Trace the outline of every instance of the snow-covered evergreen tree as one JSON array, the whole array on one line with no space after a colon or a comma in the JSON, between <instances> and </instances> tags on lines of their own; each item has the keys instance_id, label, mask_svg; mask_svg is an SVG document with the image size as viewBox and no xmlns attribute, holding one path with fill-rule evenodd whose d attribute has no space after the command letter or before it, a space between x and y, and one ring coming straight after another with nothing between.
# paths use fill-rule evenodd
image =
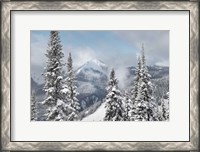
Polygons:
<instances>
[{"instance_id":1,"label":"snow-covered evergreen tree","mask_svg":"<svg viewBox=\"0 0 200 152\"><path fill-rule=\"evenodd\" d=\"M130 93L127 91L126 91L124 96L123 99L124 110L123 119L125 121L129 121L130 119L130 111L132 108L131 109L132 103L132 102L130 98Z\"/></svg>"},{"instance_id":2,"label":"snow-covered evergreen tree","mask_svg":"<svg viewBox=\"0 0 200 152\"><path fill-rule=\"evenodd\" d=\"M45 83L43 88L46 93L46 97L44 101L42 103L47 106L47 111L45 115L47 116L46 120L57 121L63 120L65 116L65 102L63 102L63 99L61 95L61 92L63 85L62 66L63 67L62 59L64 56L63 52L62 51L62 47L58 31L51 31L50 33L50 37L46 54L45 54L47 58L47 64L45 68L45 73L42 75L44 75Z\"/></svg>"},{"instance_id":3,"label":"snow-covered evergreen tree","mask_svg":"<svg viewBox=\"0 0 200 152\"><path fill-rule=\"evenodd\" d=\"M107 92L106 99L105 103L106 101L105 109L106 107L106 113L104 119L106 121L123 121L124 109L123 109L121 93L119 89L118 88L118 82L115 76L115 72L113 68L110 74L110 78L108 83L108 87L106 88Z\"/></svg>"},{"instance_id":4,"label":"snow-covered evergreen tree","mask_svg":"<svg viewBox=\"0 0 200 152\"><path fill-rule=\"evenodd\" d=\"M152 84L150 80L150 74L149 74L146 66L146 62L143 45L142 44L141 56L138 57L138 63L135 74L133 86L131 90L131 97L130 95L131 103L131 110L129 111L130 115L130 120L135 121L148 121L157 120L156 107L156 105L153 96L153 91Z\"/></svg>"},{"instance_id":5,"label":"snow-covered evergreen tree","mask_svg":"<svg viewBox=\"0 0 200 152\"><path fill-rule=\"evenodd\" d=\"M130 103L129 117L131 118L128 118L132 121L136 120L137 118L137 116L136 116L138 112L137 110L136 112L136 98L138 98L138 93L140 88L141 90L140 86L139 81L140 83L141 75L141 59L139 55L137 58L138 61L136 69L134 78L133 82L133 86L131 87L129 96L128 97L130 101L129 103ZM137 100L138 102L138 99Z\"/></svg>"},{"instance_id":6,"label":"snow-covered evergreen tree","mask_svg":"<svg viewBox=\"0 0 200 152\"><path fill-rule=\"evenodd\" d=\"M139 81L138 86L139 84L137 95L134 102L134 108L132 113L131 113L133 118L132 119L132 120L139 121L147 121L148 119L148 109L149 109L148 105L148 101L145 100L145 91L143 90L144 86L144 81L143 83L142 79L139 79Z\"/></svg>"},{"instance_id":7,"label":"snow-covered evergreen tree","mask_svg":"<svg viewBox=\"0 0 200 152\"><path fill-rule=\"evenodd\" d=\"M166 95L166 99L163 99L162 104L162 117L164 121L170 120L169 119L169 91Z\"/></svg>"},{"instance_id":8,"label":"snow-covered evergreen tree","mask_svg":"<svg viewBox=\"0 0 200 152\"><path fill-rule=\"evenodd\" d=\"M141 59L139 55L137 58L138 61L137 66L135 72L134 80L133 83L133 87L131 89L131 94L130 98L133 102L134 101L138 94L139 84L138 84L141 77Z\"/></svg>"},{"instance_id":9,"label":"snow-covered evergreen tree","mask_svg":"<svg viewBox=\"0 0 200 152\"><path fill-rule=\"evenodd\" d=\"M142 83L140 85L142 92L143 96L143 100L146 102L147 106L147 116L148 114L147 120L150 121L155 121L157 120L156 105L155 101L153 97L153 87L150 79L151 77L151 76L148 72L147 66L146 65L146 61L144 51L144 47L142 44L141 61L141 79Z\"/></svg>"},{"instance_id":10,"label":"snow-covered evergreen tree","mask_svg":"<svg viewBox=\"0 0 200 152\"><path fill-rule=\"evenodd\" d=\"M35 91L33 91L31 97L31 119L32 121L36 121L37 119L37 106L36 108L37 104L36 98Z\"/></svg>"},{"instance_id":11,"label":"snow-covered evergreen tree","mask_svg":"<svg viewBox=\"0 0 200 152\"><path fill-rule=\"evenodd\" d=\"M67 64L67 77L65 81L65 84L62 90L61 89L62 94L64 97L65 103L67 104L66 111L67 109L67 113L66 120L68 121L72 121L77 119L77 115L80 109L80 105L79 105L77 97L78 93L76 90L77 88L75 84L73 69L73 63L71 55L71 53L70 52L68 57Z\"/></svg>"}]
</instances>

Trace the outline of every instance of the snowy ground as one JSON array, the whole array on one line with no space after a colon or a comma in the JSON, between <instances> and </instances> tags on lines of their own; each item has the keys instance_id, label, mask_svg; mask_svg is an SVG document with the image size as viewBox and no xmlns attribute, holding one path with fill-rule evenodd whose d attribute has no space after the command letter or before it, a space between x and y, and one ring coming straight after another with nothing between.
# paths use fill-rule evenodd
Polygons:
<instances>
[{"instance_id":1,"label":"snowy ground","mask_svg":"<svg viewBox=\"0 0 200 152\"><path fill-rule=\"evenodd\" d=\"M103 119L105 115L106 112L105 103L106 102L102 103L100 107L92 114L82 119L82 121L105 121Z\"/></svg>"}]
</instances>

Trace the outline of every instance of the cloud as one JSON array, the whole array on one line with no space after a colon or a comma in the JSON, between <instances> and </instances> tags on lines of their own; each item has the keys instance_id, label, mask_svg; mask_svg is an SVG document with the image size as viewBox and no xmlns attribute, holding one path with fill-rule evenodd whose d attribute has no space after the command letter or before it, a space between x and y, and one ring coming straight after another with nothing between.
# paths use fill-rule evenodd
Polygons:
<instances>
[{"instance_id":1,"label":"cloud","mask_svg":"<svg viewBox=\"0 0 200 152\"><path fill-rule=\"evenodd\" d=\"M126 81L128 73L128 70L127 69L123 67L120 67L115 69L116 76L118 80L119 85L118 83L118 85L120 89L123 89L127 87Z\"/></svg>"},{"instance_id":2,"label":"cloud","mask_svg":"<svg viewBox=\"0 0 200 152\"><path fill-rule=\"evenodd\" d=\"M168 65L166 61L169 60L169 31L165 30L160 31L156 30L152 31L143 31L137 30L139 31L134 31L133 33L129 31L117 31L113 32L118 36L121 37L122 41L126 41L128 42L134 47L138 49L138 53L141 49L142 42L144 44L145 52L148 64L152 64L152 65L158 62L163 62L164 59L167 67Z\"/></svg>"},{"instance_id":3,"label":"cloud","mask_svg":"<svg viewBox=\"0 0 200 152\"><path fill-rule=\"evenodd\" d=\"M41 83L43 82L43 78L41 74L42 73L44 72L44 68L46 60L46 58L44 54L45 53L47 48L48 38L44 35L33 32L31 32L31 75L34 80L39 83Z\"/></svg>"},{"instance_id":4,"label":"cloud","mask_svg":"<svg viewBox=\"0 0 200 152\"><path fill-rule=\"evenodd\" d=\"M155 65L160 66L164 66L169 65L169 61L167 60L165 60L161 62L156 62Z\"/></svg>"},{"instance_id":5,"label":"cloud","mask_svg":"<svg viewBox=\"0 0 200 152\"><path fill-rule=\"evenodd\" d=\"M67 53L67 55L69 51L72 53L72 57L74 62L73 63L75 68L77 68L82 65L86 62L95 58L96 58L96 56L95 51L88 46L86 47L82 47L72 48L71 51L70 50L65 53Z\"/></svg>"},{"instance_id":6,"label":"cloud","mask_svg":"<svg viewBox=\"0 0 200 152\"><path fill-rule=\"evenodd\" d=\"M31 34L31 64L36 65L43 65L45 62L45 58L44 51L45 53L47 48L48 38L46 36L38 34L35 34L33 31Z\"/></svg>"}]
</instances>

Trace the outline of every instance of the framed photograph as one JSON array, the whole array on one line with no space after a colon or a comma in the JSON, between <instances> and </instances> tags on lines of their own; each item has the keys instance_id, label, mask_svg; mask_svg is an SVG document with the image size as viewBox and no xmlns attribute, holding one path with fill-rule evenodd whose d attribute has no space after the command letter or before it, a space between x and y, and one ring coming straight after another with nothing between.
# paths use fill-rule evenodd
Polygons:
<instances>
[{"instance_id":1,"label":"framed photograph","mask_svg":"<svg viewBox=\"0 0 200 152\"><path fill-rule=\"evenodd\" d=\"M146 150L161 151L183 151L199 150L199 24L199 1L182 1L172 2L158 1L154 2L140 1L104 1L100 2L88 1L81 2L73 1L2 1L1 6L1 51L1 144L2 150L14 151L25 150L53 150L57 151L70 150L84 151L91 150L121 150L142 151Z\"/></svg>"}]
</instances>

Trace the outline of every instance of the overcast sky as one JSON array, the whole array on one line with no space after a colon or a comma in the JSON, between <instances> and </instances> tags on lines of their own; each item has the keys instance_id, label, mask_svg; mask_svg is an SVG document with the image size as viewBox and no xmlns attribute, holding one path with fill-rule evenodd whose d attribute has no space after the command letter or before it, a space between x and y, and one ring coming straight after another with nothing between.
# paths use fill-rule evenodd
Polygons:
<instances>
[{"instance_id":1,"label":"overcast sky","mask_svg":"<svg viewBox=\"0 0 200 152\"><path fill-rule=\"evenodd\" d=\"M135 66L137 62L136 57L140 52L142 43L144 44L145 53L148 66L149 65L154 65L169 66L169 31L165 30L159 31L161 30L143 30L145 31L135 30L128 31L122 30L124 31L59 31L62 46L63 44L63 51L65 55L64 60L66 60L69 51L72 53L74 68L77 68L83 64L87 61L94 59L98 59L102 61L110 67L113 67L117 69L122 69L129 66ZM49 38L50 31L31 31L31 75L37 82L41 83L42 79L41 74L45 66L46 58L44 54L46 50Z\"/></svg>"}]
</instances>

